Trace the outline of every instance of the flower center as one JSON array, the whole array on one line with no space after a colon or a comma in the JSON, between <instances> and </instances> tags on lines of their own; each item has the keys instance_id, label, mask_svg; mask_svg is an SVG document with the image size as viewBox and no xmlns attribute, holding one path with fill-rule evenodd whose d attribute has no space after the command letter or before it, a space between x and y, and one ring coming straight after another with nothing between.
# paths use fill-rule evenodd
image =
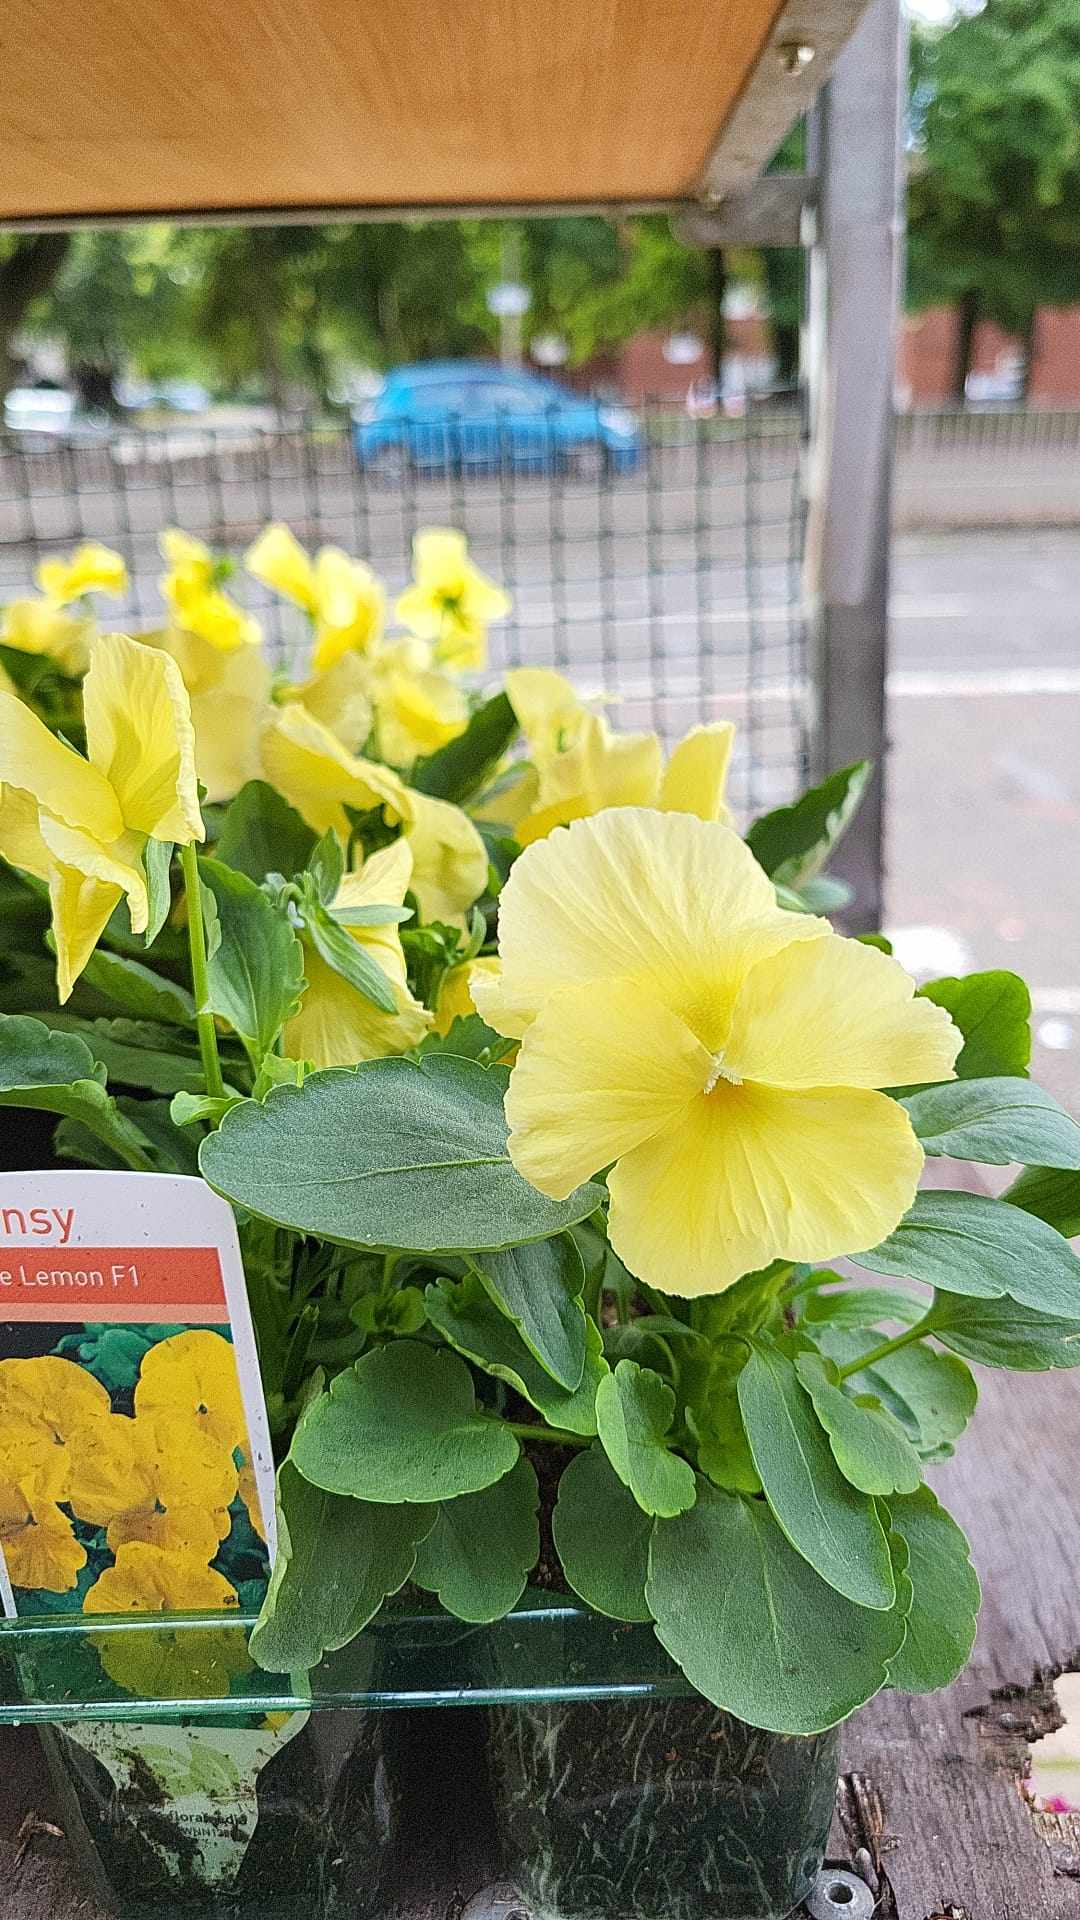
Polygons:
<instances>
[{"instance_id":1,"label":"flower center","mask_svg":"<svg viewBox=\"0 0 1080 1920\"><path fill-rule=\"evenodd\" d=\"M742 1077L729 1067L724 1064L722 1051L713 1055L713 1063L703 1091L707 1094L711 1094L719 1082L723 1081L737 1088L743 1084Z\"/></svg>"}]
</instances>

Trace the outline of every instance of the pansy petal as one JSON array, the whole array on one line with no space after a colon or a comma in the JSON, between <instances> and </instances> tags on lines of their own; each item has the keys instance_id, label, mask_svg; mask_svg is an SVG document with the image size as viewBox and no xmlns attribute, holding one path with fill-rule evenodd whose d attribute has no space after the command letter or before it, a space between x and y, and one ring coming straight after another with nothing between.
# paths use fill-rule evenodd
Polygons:
<instances>
[{"instance_id":1,"label":"pansy petal","mask_svg":"<svg viewBox=\"0 0 1080 1920\"><path fill-rule=\"evenodd\" d=\"M672 752L661 782L659 805L663 811L692 813L703 819L730 822L730 813L725 801L725 791L735 734L735 726L727 721L693 728Z\"/></svg>"},{"instance_id":2,"label":"pansy petal","mask_svg":"<svg viewBox=\"0 0 1080 1920\"><path fill-rule=\"evenodd\" d=\"M16 787L8 785L0 787L0 855L13 866L47 882L50 875L52 857L40 831L38 804L32 795Z\"/></svg>"},{"instance_id":3,"label":"pansy petal","mask_svg":"<svg viewBox=\"0 0 1080 1920\"><path fill-rule=\"evenodd\" d=\"M255 578L300 606L310 614L316 614L318 602L314 568L310 559L288 528L282 524L273 524L266 527L245 556L244 566Z\"/></svg>"},{"instance_id":4,"label":"pansy petal","mask_svg":"<svg viewBox=\"0 0 1080 1920\"><path fill-rule=\"evenodd\" d=\"M726 1085L696 1101L683 1119L621 1158L609 1177L611 1244L634 1275L664 1292L684 1296L717 1293L778 1257L797 1262L828 1261L875 1244L892 1231L914 1198L924 1158L905 1111L885 1095L861 1089L831 1088L794 1092Z\"/></svg>"},{"instance_id":5,"label":"pansy petal","mask_svg":"<svg viewBox=\"0 0 1080 1920\"><path fill-rule=\"evenodd\" d=\"M523 847L550 833L555 827L617 807L649 807L655 803L660 785L662 758L659 740L654 733L614 734L601 715L583 714L576 741L568 749L538 763L539 785L536 810L516 829L519 842Z\"/></svg>"},{"instance_id":6,"label":"pansy petal","mask_svg":"<svg viewBox=\"0 0 1080 1920\"><path fill-rule=\"evenodd\" d=\"M332 827L347 836L350 827L345 805L360 811L383 808L393 821L413 818L413 798L393 770L349 753L331 731L307 712L300 703L292 702L276 709L262 736L261 751L264 775L297 810L314 831L321 833Z\"/></svg>"},{"instance_id":7,"label":"pansy petal","mask_svg":"<svg viewBox=\"0 0 1080 1920\"><path fill-rule=\"evenodd\" d=\"M106 776L119 802L125 826L163 840L187 843L204 839L195 768L195 738L188 695L177 663L158 647L144 645L118 633L100 637L84 685L84 713L89 760Z\"/></svg>"},{"instance_id":8,"label":"pansy petal","mask_svg":"<svg viewBox=\"0 0 1080 1920\"><path fill-rule=\"evenodd\" d=\"M837 1085L878 1088L950 1079L963 1038L945 1011L926 998L915 998L915 983L894 958L857 941L833 935L810 943L791 947L758 963L746 977L735 1006L724 1064L742 1078L780 1087L801 1088Z\"/></svg>"},{"instance_id":9,"label":"pansy petal","mask_svg":"<svg viewBox=\"0 0 1080 1920\"><path fill-rule=\"evenodd\" d=\"M460 808L445 801L417 792L410 795L414 818L405 828L413 858L412 888L424 920L463 926L465 913L483 892L488 876L488 853L476 828Z\"/></svg>"},{"instance_id":10,"label":"pansy petal","mask_svg":"<svg viewBox=\"0 0 1080 1920\"><path fill-rule=\"evenodd\" d=\"M529 1182L553 1198L563 1200L584 1180L678 1120L701 1095L712 1066L711 1056L685 1024L659 1001L646 999L632 980L609 979L600 996L590 987L570 988L553 996L527 1032L511 1077L506 1100L511 1161Z\"/></svg>"},{"instance_id":11,"label":"pansy petal","mask_svg":"<svg viewBox=\"0 0 1080 1920\"><path fill-rule=\"evenodd\" d=\"M355 650L345 650L326 667L320 664L317 648L314 662L315 670L307 681L284 690L281 697L286 705L290 700L297 700L310 715L328 729L349 752L358 752L370 735L373 720L371 668Z\"/></svg>"},{"instance_id":12,"label":"pansy petal","mask_svg":"<svg viewBox=\"0 0 1080 1920\"><path fill-rule=\"evenodd\" d=\"M827 921L778 910L771 883L740 838L729 827L687 816L621 807L578 822L529 848L516 863L500 896L499 939L503 973L498 983L477 982L477 1004L485 1019L505 1035L520 1036L551 994L564 987L631 973L648 977L667 1004L678 1010L712 1051L725 1044L733 1001L746 972L755 961L793 941L817 938L829 932Z\"/></svg>"},{"instance_id":13,"label":"pansy petal","mask_svg":"<svg viewBox=\"0 0 1080 1920\"><path fill-rule=\"evenodd\" d=\"M291 1058L312 1061L317 1068L336 1067L402 1053L418 1045L432 1026L432 1016L409 992L403 979L394 982L395 1013L384 1013L322 960L321 956L309 949L305 953L305 972L308 984L298 1013L286 1023L283 1036L284 1052ZM382 963L382 956L376 951L373 956ZM370 951L374 943L364 942Z\"/></svg>"},{"instance_id":14,"label":"pansy petal","mask_svg":"<svg viewBox=\"0 0 1080 1920\"><path fill-rule=\"evenodd\" d=\"M114 839L123 831L124 823L117 797L104 773L54 736L32 710L14 695L0 694L0 781L30 793L51 815L73 826L83 828L105 841Z\"/></svg>"},{"instance_id":15,"label":"pansy petal","mask_svg":"<svg viewBox=\"0 0 1080 1920\"><path fill-rule=\"evenodd\" d=\"M519 668L507 672L504 678L504 687L525 738L531 757L537 761L563 751L574 742L586 709L571 683L554 670L543 668Z\"/></svg>"},{"instance_id":16,"label":"pansy petal","mask_svg":"<svg viewBox=\"0 0 1080 1920\"><path fill-rule=\"evenodd\" d=\"M53 934L56 946L57 995L60 1005L65 1004L95 949L106 924L123 896L120 886L91 877L58 860L49 871L49 892Z\"/></svg>"}]
</instances>

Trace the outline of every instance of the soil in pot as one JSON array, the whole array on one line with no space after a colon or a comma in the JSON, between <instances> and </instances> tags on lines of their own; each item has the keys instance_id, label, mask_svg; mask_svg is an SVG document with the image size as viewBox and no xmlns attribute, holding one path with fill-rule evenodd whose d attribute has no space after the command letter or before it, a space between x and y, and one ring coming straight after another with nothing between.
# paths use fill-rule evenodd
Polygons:
<instances>
[{"instance_id":1,"label":"soil in pot","mask_svg":"<svg viewBox=\"0 0 1080 1920\"><path fill-rule=\"evenodd\" d=\"M822 1861L832 1812L838 1769L838 1734L834 1731L811 1738L779 1736L753 1729L697 1697L529 1703L491 1708L489 1770L506 1877L517 1885L533 1920L781 1920L805 1897Z\"/></svg>"}]
</instances>

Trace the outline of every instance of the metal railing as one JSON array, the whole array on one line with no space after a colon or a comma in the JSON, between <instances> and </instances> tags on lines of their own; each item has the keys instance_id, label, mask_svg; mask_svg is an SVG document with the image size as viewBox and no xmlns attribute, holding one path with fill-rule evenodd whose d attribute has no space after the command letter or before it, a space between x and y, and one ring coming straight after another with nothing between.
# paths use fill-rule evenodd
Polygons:
<instances>
[{"instance_id":1,"label":"metal railing","mask_svg":"<svg viewBox=\"0 0 1080 1920\"><path fill-rule=\"evenodd\" d=\"M146 630L160 617L158 532L177 526L239 557L261 525L284 520L306 546L331 542L368 561L395 592L407 579L412 535L425 524L460 527L477 562L505 584L514 602L512 618L491 632L491 665L547 664L569 674L583 690L612 696L618 725L656 727L669 742L700 720L730 716L741 724L732 784L736 805L755 809L788 798L804 778L807 761L806 645L800 599L803 521L799 419L793 404L752 405L742 419L691 420L680 408L642 408L631 455L505 431L497 444L446 439L389 466L360 459L348 428L279 432L257 428L119 431L87 445L35 445L12 435L0 441L0 602L28 590L36 561L91 537L123 551L133 580L127 604L100 603L111 624ZM298 669L305 644L303 618L238 571L231 588L263 619L275 658Z\"/></svg>"}]
</instances>

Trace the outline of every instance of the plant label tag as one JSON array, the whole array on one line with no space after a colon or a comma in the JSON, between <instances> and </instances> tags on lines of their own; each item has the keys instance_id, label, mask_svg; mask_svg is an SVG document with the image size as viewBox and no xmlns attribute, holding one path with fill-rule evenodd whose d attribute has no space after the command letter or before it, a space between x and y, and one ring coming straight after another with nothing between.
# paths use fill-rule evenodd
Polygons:
<instances>
[{"instance_id":1,"label":"plant label tag","mask_svg":"<svg viewBox=\"0 0 1080 1920\"><path fill-rule=\"evenodd\" d=\"M7 1617L70 1612L178 1611L259 1605L274 1546L273 1466L267 1417L235 1221L229 1206L198 1177L102 1171L0 1173L0 1601Z\"/></svg>"}]
</instances>

